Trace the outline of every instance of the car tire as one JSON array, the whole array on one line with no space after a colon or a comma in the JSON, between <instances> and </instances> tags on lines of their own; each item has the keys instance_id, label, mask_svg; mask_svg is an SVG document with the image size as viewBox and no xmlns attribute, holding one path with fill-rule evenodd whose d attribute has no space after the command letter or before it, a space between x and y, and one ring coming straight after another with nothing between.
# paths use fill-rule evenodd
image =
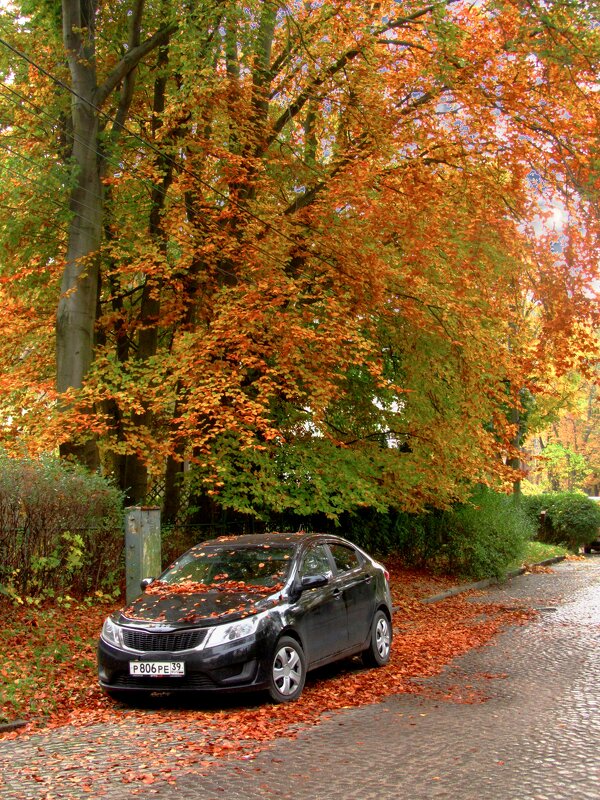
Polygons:
<instances>
[{"instance_id":1,"label":"car tire","mask_svg":"<svg viewBox=\"0 0 600 800\"><path fill-rule=\"evenodd\" d=\"M375 614L372 622L370 635L369 646L362 654L363 663L367 666L372 667L378 667L383 666L388 663L391 651L392 633L392 629L390 621L385 613L380 609Z\"/></svg>"},{"instance_id":2,"label":"car tire","mask_svg":"<svg viewBox=\"0 0 600 800\"><path fill-rule=\"evenodd\" d=\"M277 642L271 662L269 681L269 694L272 700L277 703L291 702L297 699L303 690L306 677L306 660L302 647L293 637L283 636Z\"/></svg>"}]
</instances>

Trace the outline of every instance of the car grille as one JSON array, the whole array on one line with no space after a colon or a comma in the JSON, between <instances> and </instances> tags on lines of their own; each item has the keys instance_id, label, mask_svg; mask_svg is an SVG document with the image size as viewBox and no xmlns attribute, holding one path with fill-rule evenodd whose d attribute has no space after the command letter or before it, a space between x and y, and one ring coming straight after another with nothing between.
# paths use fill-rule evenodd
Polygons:
<instances>
[{"instance_id":1,"label":"car grille","mask_svg":"<svg viewBox=\"0 0 600 800\"><path fill-rule=\"evenodd\" d=\"M200 673L195 673L184 677L178 678L166 677L162 678L137 676L132 676L125 673L122 673L115 676L111 682L111 687L126 689L140 689L158 692L184 690L208 690L216 688L217 684L208 676Z\"/></svg>"},{"instance_id":2,"label":"car grille","mask_svg":"<svg viewBox=\"0 0 600 800\"><path fill-rule=\"evenodd\" d=\"M126 629L123 632L123 640L126 647L133 650L144 652L176 652L195 648L203 642L207 634L207 629L201 629L167 633L156 633Z\"/></svg>"}]
</instances>

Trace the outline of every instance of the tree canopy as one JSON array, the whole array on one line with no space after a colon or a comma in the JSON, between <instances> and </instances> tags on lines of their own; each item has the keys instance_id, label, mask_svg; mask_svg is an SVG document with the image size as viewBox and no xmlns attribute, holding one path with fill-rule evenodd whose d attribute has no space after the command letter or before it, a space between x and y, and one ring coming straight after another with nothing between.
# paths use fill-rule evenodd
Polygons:
<instances>
[{"instance_id":1,"label":"tree canopy","mask_svg":"<svg viewBox=\"0 0 600 800\"><path fill-rule=\"evenodd\" d=\"M515 459L526 414L523 396L544 398L549 376L579 371L591 379L597 358L598 190L598 31L594 3L569 0L442 0L429 3L301 0L211 0L207 2L66 0L14 3L1 17L1 242L2 439L7 447L40 452L59 445L64 453L113 474L134 502L145 499L149 481L162 475L172 511L184 467L197 492L233 509L265 517L278 510L336 515L359 506L417 509L463 498L472 483L505 484L517 476Z\"/></svg>"}]
</instances>

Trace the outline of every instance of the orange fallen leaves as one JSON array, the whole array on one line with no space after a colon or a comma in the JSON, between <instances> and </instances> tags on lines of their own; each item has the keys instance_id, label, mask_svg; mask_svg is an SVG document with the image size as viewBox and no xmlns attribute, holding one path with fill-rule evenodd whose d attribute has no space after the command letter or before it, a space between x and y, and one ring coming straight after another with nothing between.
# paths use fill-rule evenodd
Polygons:
<instances>
[{"instance_id":1,"label":"orange fallen leaves","mask_svg":"<svg viewBox=\"0 0 600 800\"><path fill-rule=\"evenodd\" d=\"M11 703L1 702L0 713L15 717L17 697L20 715L28 716L28 728L4 735L13 738L41 729L65 726L84 727L103 722L116 726L152 726L175 722L182 741L160 755L152 745L151 735L139 741L140 760L148 769L131 770L116 762L112 767L127 784L150 785L159 779L173 781L171 771L211 764L213 759L236 755L248 758L266 742L282 736L294 736L301 726L317 724L323 713L376 702L393 693L427 693L415 680L438 674L452 659L475 647L482 647L505 625L518 624L531 617L526 611L482 602L461 594L436 604L422 604L418 598L446 587L450 581L403 569L392 563L392 589L399 608L394 617L395 636L390 663L385 668L366 670L356 661L348 661L310 673L304 693L296 703L276 706L244 697L204 705L166 701L148 708L124 710L103 694L97 685L93 651L103 618L111 609L105 605L81 606L67 611L53 606L39 611L39 628L30 626L35 610L3 608L9 632L4 634L3 649L8 655L2 671L15 682L23 681ZM61 662L36 668L36 650L40 638L62 642L65 656ZM458 702L479 702L483 698L463 687L463 691L443 696ZM35 714L24 711L33 692L38 699Z\"/></svg>"}]
</instances>

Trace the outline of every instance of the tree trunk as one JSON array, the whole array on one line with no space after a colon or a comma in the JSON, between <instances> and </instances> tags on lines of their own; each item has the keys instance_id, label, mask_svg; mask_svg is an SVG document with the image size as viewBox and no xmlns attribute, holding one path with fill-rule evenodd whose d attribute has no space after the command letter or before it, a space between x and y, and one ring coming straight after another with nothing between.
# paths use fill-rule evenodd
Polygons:
<instances>
[{"instance_id":1,"label":"tree trunk","mask_svg":"<svg viewBox=\"0 0 600 800\"><path fill-rule=\"evenodd\" d=\"M72 158L77 167L76 182L71 194L70 205L73 216L70 224L66 260L57 312L56 331L57 387L60 394L71 388L80 389L92 362L99 272L98 254L101 238L101 226L103 202L97 155L98 117L94 104L96 88L95 45L96 0L63 0L63 37L71 73L73 93L72 102L73 141ZM98 452L94 439L90 438L82 443L68 443L62 446L61 454L73 456L93 470L99 465Z\"/></svg>"},{"instance_id":2,"label":"tree trunk","mask_svg":"<svg viewBox=\"0 0 600 800\"><path fill-rule=\"evenodd\" d=\"M63 41L67 56L72 82L72 101L71 105L73 138L71 156L74 167L75 183L71 193L70 206L73 216L69 227L65 269L63 273L56 323L57 390L60 394L82 387L93 360L100 267L99 261L104 203L101 175L103 167L99 137L99 109L117 87L121 86L121 99L112 135L118 136L126 118L133 94L133 72L142 58L167 40L176 29L176 25L167 25L143 43L138 42L145 0L135 0L130 19L129 49L99 86L97 82L95 40L98 0L62 0ZM96 469L99 464L98 450L94 437L63 443L60 454L73 457L91 469Z\"/></svg>"},{"instance_id":3,"label":"tree trunk","mask_svg":"<svg viewBox=\"0 0 600 800\"><path fill-rule=\"evenodd\" d=\"M520 451L522 442L523 429L520 412L518 408L513 406L510 411L510 420L515 426L516 430L515 435L513 440L513 444L518 453L511 457L508 461L508 466L515 470L521 470L522 466L520 455ZM522 492L521 487L521 478L516 478L513 483L513 495L520 498Z\"/></svg>"},{"instance_id":4,"label":"tree trunk","mask_svg":"<svg viewBox=\"0 0 600 800\"><path fill-rule=\"evenodd\" d=\"M142 290L139 320L140 325L137 344L137 360L146 361L157 353L158 345L162 282L159 278L146 277ZM154 162L158 173L163 175L162 181L153 187L151 208L148 225L149 236L156 242L157 247L166 261L167 255L167 241L162 222L162 216L168 191L173 179L173 160L165 156L159 154ZM134 453L125 457L124 482L122 486L126 493L127 501L133 504L146 503L149 473L145 459ZM168 63L168 46L159 47L156 67L157 77L154 87L153 112L153 135L162 125L161 119L165 108L166 86L166 67ZM153 414L145 403L143 413L132 414L132 421L135 427L151 427L153 423Z\"/></svg>"}]
</instances>

